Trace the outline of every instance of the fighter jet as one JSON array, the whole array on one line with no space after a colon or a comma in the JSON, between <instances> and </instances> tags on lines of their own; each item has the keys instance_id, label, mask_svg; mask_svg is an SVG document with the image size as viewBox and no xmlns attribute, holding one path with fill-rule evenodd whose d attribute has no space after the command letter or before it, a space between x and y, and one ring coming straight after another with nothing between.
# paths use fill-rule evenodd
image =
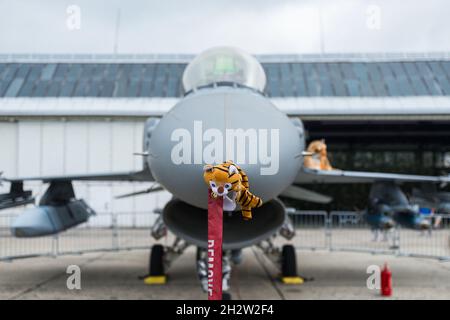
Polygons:
<instances>
[{"instance_id":1,"label":"fighter jet","mask_svg":"<svg viewBox=\"0 0 450 320\"><path fill-rule=\"evenodd\" d=\"M410 202L405 194L401 189L399 185L392 181L380 179L374 182L371 187L366 209L357 212L361 214L363 219L375 233L377 240L378 231L386 232L391 230L394 226L399 225L405 228L422 230L431 228L430 221L421 215L420 207L416 202L424 201L426 197L430 202L433 195L434 202L438 199L444 199L445 193L438 193L442 198L437 198L436 184L426 185L429 188L427 193L419 193L418 189L413 189L414 201ZM340 171L332 167L327 155L327 147L324 139L310 142L306 151L312 155L304 158L304 170L310 170L333 171L333 175ZM304 200L319 203L329 203L334 199L323 195L305 196L312 191L302 189ZM346 175L352 175L348 171ZM360 175L365 173L359 172ZM444 207L445 203L441 206Z\"/></svg>"},{"instance_id":2,"label":"fighter jet","mask_svg":"<svg viewBox=\"0 0 450 320\"><path fill-rule=\"evenodd\" d=\"M422 184L420 188L413 188L412 193L410 197L410 202L424 208L435 211L436 213L445 214L450 214L450 192L446 192L438 191L436 184Z\"/></svg>"},{"instance_id":3,"label":"fighter jet","mask_svg":"<svg viewBox=\"0 0 450 320\"><path fill-rule=\"evenodd\" d=\"M204 51L190 62L183 73L184 96L164 116L150 118L146 121L143 134L143 150L137 150L139 155L143 157L143 169L137 172L104 173L61 176L5 178L3 180L11 183L11 193L0 196L0 206L10 207L32 202L34 197L23 188L23 182L39 179L50 186L36 207L22 213L12 225L12 233L18 237L32 237L57 233L87 221L94 212L82 199L77 199L71 183L76 180L119 181L144 181L153 182L155 186L144 192L151 192L164 188L174 196L162 210L152 230L152 237L159 238L169 229L175 236L175 242L170 246L154 245L151 252L149 273L153 276L164 276L175 259L181 255L189 245L197 247L197 271L202 287L206 290L206 276L205 249L207 245L207 187L203 180L203 168L205 164L217 164L231 159L247 173L252 192L262 198L264 202L262 206L253 210L253 219L245 222L239 212L224 213L223 271L223 289L228 290L231 266L230 261L239 262L239 253L244 247L258 246L280 270L285 281L294 281L298 278L295 251L291 245L276 246L272 240L279 234L288 240L295 236L295 231L288 217L288 210L278 196L283 195L300 199L321 197L296 186L318 181L326 183L418 182L444 183L450 181L449 177L439 177L330 170L318 170L303 168L304 158L313 155L305 151L305 131L300 118L290 118L276 107L265 94L266 76L261 64L252 56L236 48L220 47Z\"/></svg>"}]
</instances>

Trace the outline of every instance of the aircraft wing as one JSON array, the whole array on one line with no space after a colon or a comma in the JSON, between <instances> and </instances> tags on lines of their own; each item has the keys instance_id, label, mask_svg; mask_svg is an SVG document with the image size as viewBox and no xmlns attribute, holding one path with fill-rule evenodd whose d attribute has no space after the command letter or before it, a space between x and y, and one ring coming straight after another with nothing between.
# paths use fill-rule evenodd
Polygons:
<instances>
[{"instance_id":1,"label":"aircraft wing","mask_svg":"<svg viewBox=\"0 0 450 320\"><path fill-rule=\"evenodd\" d=\"M29 177L7 178L1 178L0 176L0 181L4 181L14 183L14 182L33 181L41 181L45 183L51 182L68 181L76 181L74 180L83 181L144 181L142 182L151 181L155 181L149 169L145 170L139 171L133 171L110 173L97 173L83 174L67 175L45 176Z\"/></svg>"},{"instance_id":2,"label":"aircraft wing","mask_svg":"<svg viewBox=\"0 0 450 320\"><path fill-rule=\"evenodd\" d=\"M403 183L404 182L421 182L442 183L446 183L450 182L450 176L427 176L419 175L399 174L391 173L369 172L357 171L335 170L321 170L305 168L302 168L296 178L294 183L299 184L303 184L320 183L329 184L333 183L337 184L352 183L372 183L378 181L391 181Z\"/></svg>"},{"instance_id":3,"label":"aircraft wing","mask_svg":"<svg viewBox=\"0 0 450 320\"><path fill-rule=\"evenodd\" d=\"M114 173L99 173L72 175L49 176L31 177L7 178L0 177L0 183L4 181L11 184L9 193L4 194L0 194L0 210L19 206L34 203L35 199L30 190L24 190L24 181L40 181L51 184L47 192L50 190L59 189L66 200L73 195L72 181L140 181L144 182L151 181L155 181L150 171L147 167L145 170L139 171L120 172ZM62 197L53 191L51 191L52 196ZM148 192L154 191L153 189ZM160 189L155 189L156 191Z\"/></svg>"}]
</instances>

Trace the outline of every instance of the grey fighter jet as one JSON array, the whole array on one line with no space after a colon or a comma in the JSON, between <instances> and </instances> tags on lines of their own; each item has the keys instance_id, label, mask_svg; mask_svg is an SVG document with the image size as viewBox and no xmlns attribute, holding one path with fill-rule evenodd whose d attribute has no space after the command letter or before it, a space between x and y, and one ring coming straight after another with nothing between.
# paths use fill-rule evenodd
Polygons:
<instances>
[{"instance_id":1,"label":"grey fighter jet","mask_svg":"<svg viewBox=\"0 0 450 320\"><path fill-rule=\"evenodd\" d=\"M303 200L322 201L322 196L296 186L316 182L329 183L414 182L446 183L450 177L437 177L363 172L307 170L303 166L303 158L310 155L305 152L305 134L301 119L289 117L278 109L265 95L266 78L263 68L255 58L235 48L221 47L208 50L196 57L185 69L182 80L185 92L184 96L165 116L147 119L143 134L143 150L139 153L144 159L143 170L136 172L107 173L61 176L6 178L2 180L11 183L11 192L0 196L0 207L11 207L33 202L33 196L23 188L24 181L39 180L50 185L37 207L23 212L12 225L12 233L18 237L33 237L57 233L84 222L95 212L81 199L77 199L71 183L76 180L119 181L147 181L155 183L155 187L145 191L150 192L163 188L172 194L173 198L166 204L152 230L152 236L160 238L168 228L176 237L174 245L165 247L156 244L152 249L150 263L150 275L165 275L174 260L190 245L198 247L197 262L198 275L205 290L206 280L205 250L207 242L207 187L203 179L203 168L205 164L221 163L231 159L248 174L251 191L263 199L264 205L253 210L253 219L245 222L238 211L224 214L224 290L228 288L230 261L238 262L240 249L251 246L258 246L279 267L284 278L297 277L295 250L288 244L280 248L274 245L273 238L278 235L291 239L295 233L280 195Z\"/></svg>"},{"instance_id":2,"label":"grey fighter jet","mask_svg":"<svg viewBox=\"0 0 450 320\"><path fill-rule=\"evenodd\" d=\"M444 214L450 214L450 192L446 192L438 191L436 184L422 184L420 188L414 188L410 198L410 202L429 209L433 210L437 213Z\"/></svg>"}]
</instances>

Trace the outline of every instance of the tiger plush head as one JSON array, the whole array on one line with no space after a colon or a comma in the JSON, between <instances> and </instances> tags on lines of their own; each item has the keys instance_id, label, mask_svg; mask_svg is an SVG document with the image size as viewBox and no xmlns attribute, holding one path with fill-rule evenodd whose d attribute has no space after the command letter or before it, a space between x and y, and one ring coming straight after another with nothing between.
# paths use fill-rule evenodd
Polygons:
<instances>
[{"instance_id":1,"label":"tiger plush head","mask_svg":"<svg viewBox=\"0 0 450 320\"><path fill-rule=\"evenodd\" d=\"M324 139L320 140L316 140L311 142L308 147L307 150L311 155L304 158L304 166L307 168L319 170L335 170L331 165L329 160L327 156L327 147Z\"/></svg>"},{"instance_id":2,"label":"tiger plush head","mask_svg":"<svg viewBox=\"0 0 450 320\"><path fill-rule=\"evenodd\" d=\"M217 165L204 165L204 180L210 189L213 197L219 196L223 197L223 209L226 211L232 211L236 209L236 198L239 191L245 189L242 184L242 177L240 173L239 168L230 161Z\"/></svg>"},{"instance_id":3,"label":"tiger plush head","mask_svg":"<svg viewBox=\"0 0 450 320\"><path fill-rule=\"evenodd\" d=\"M217 165L205 165L203 170L204 172L204 181L209 187L215 195L222 196L226 196L233 191L238 193L242 188L242 178L236 165L235 165L230 161Z\"/></svg>"},{"instance_id":4,"label":"tiger plush head","mask_svg":"<svg viewBox=\"0 0 450 320\"><path fill-rule=\"evenodd\" d=\"M320 139L322 140L316 140L311 142L308 147L306 151L311 152L315 154L319 154L323 156L327 156L327 147L324 139Z\"/></svg>"},{"instance_id":5,"label":"tiger plush head","mask_svg":"<svg viewBox=\"0 0 450 320\"><path fill-rule=\"evenodd\" d=\"M223 201L223 211L234 211L236 207L237 202L241 207L244 220L250 220L252 217L252 208L256 208L262 206L262 199L252 194L249 190L249 184L248 177L244 171L230 160L226 162L218 165L204 165L204 180L211 191L211 197L215 198L222 197Z\"/></svg>"}]
</instances>

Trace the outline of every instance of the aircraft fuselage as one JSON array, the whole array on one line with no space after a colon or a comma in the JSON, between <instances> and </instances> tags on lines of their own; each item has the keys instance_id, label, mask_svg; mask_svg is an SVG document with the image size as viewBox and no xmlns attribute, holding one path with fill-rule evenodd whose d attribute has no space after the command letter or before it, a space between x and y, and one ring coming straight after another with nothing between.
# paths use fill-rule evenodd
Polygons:
<instances>
[{"instance_id":1,"label":"aircraft fuselage","mask_svg":"<svg viewBox=\"0 0 450 320\"><path fill-rule=\"evenodd\" d=\"M249 177L251 190L265 201L275 198L293 182L303 161L304 140L302 128L298 128L263 95L250 89L230 87L218 87L201 89L188 95L178 103L163 117L152 131L148 149L148 163L155 179L177 198L196 207L206 208L207 200L207 187L203 180L203 166L207 164L220 163L231 159L243 168Z\"/></svg>"}]
</instances>

